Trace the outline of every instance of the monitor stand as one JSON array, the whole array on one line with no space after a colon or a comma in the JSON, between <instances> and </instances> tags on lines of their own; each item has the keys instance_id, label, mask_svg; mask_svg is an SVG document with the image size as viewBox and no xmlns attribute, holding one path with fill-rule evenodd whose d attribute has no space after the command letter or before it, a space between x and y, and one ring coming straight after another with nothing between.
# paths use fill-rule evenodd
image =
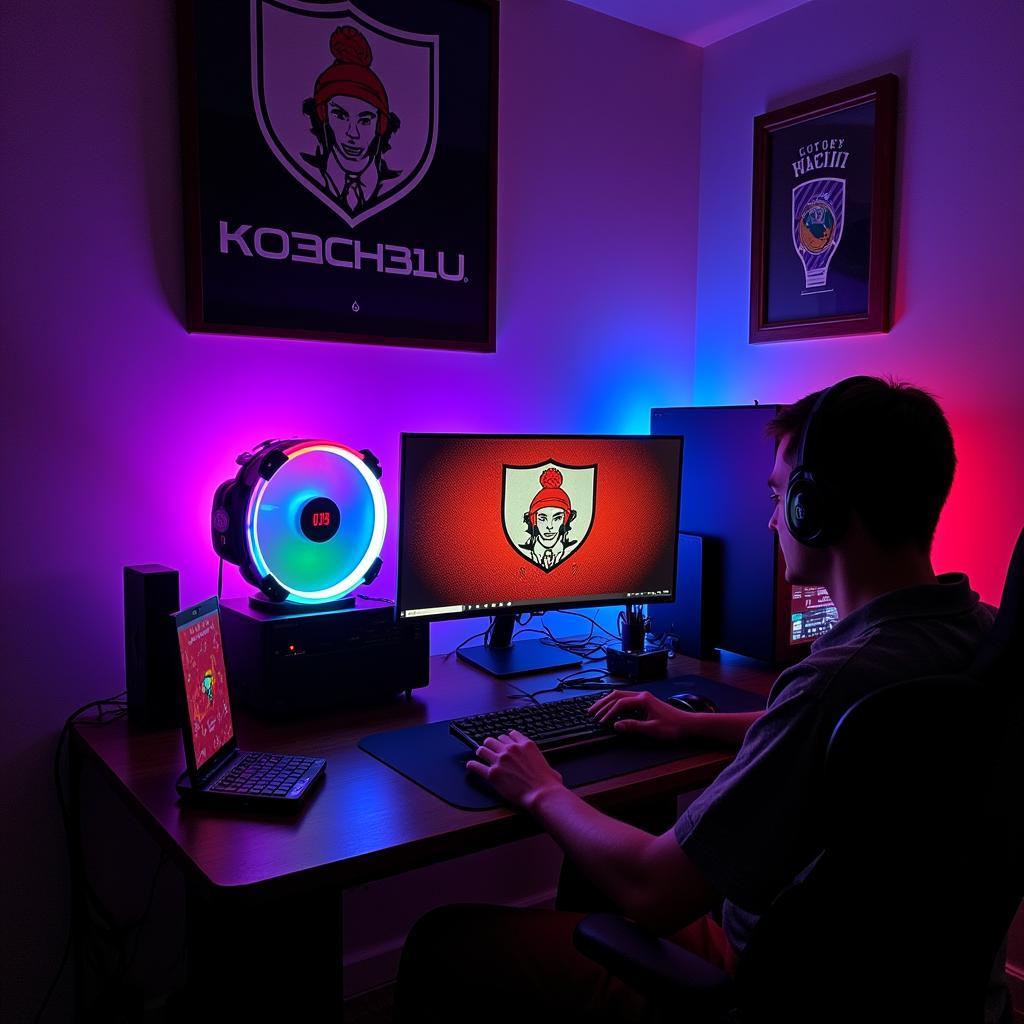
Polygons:
<instances>
[{"instance_id":1,"label":"monitor stand","mask_svg":"<svg viewBox=\"0 0 1024 1024\"><path fill-rule=\"evenodd\" d=\"M582 660L577 656L539 640L511 640L516 620L515 613L496 614L489 640L484 645L457 649L458 658L496 677L501 678L579 666Z\"/></svg>"}]
</instances>

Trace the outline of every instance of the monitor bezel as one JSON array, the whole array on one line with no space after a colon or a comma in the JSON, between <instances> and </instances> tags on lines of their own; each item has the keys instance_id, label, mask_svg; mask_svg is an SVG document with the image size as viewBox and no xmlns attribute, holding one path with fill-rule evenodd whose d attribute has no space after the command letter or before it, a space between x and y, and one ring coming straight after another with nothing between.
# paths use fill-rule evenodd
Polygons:
<instances>
[{"instance_id":1,"label":"monitor bezel","mask_svg":"<svg viewBox=\"0 0 1024 1024\"><path fill-rule=\"evenodd\" d=\"M407 503L404 499L406 479L406 439L427 439L438 440L461 439L488 441L504 440L599 441L609 440L640 441L678 441L678 452L676 500L673 519L676 541L672 546L671 593L665 596L644 598L636 604L673 603L677 596L675 590L678 565L678 542L685 438L677 434L655 435L651 434L523 433L405 432L400 434L399 483L399 524L397 550L397 585L395 612L397 618L406 621L438 622L474 618L492 618L498 615L538 614L553 611L610 607L627 604L628 598L617 596L602 600L598 597L560 601L533 602L523 605L492 609L473 609L447 613L406 616L403 601L403 566L405 535L405 516Z\"/></svg>"},{"instance_id":2,"label":"monitor bezel","mask_svg":"<svg viewBox=\"0 0 1024 1024\"><path fill-rule=\"evenodd\" d=\"M232 708L232 737L198 769L196 763L190 711L188 701L188 683L182 663L181 721L182 735L188 775L193 785L202 785L212 777L237 750L237 738L234 727L234 717ZM215 596L172 614L175 627L175 640L178 645L178 631L201 618L216 613L221 637L221 649L223 655L223 632L221 628L220 605L219 598ZM229 704L230 708L230 691L229 687ZM180 644L178 651L180 659Z\"/></svg>"}]
</instances>

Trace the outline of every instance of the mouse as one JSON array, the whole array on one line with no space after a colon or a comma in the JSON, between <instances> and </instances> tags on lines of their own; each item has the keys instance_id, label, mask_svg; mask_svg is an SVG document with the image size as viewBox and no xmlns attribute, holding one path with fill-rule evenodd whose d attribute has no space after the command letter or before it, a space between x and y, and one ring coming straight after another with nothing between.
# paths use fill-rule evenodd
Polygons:
<instances>
[{"instance_id":1,"label":"mouse","mask_svg":"<svg viewBox=\"0 0 1024 1024\"><path fill-rule=\"evenodd\" d=\"M711 699L692 692L683 692L668 697L667 702L673 706L688 712L713 713L718 712L718 707Z\"/></svg>"}]
</instances>

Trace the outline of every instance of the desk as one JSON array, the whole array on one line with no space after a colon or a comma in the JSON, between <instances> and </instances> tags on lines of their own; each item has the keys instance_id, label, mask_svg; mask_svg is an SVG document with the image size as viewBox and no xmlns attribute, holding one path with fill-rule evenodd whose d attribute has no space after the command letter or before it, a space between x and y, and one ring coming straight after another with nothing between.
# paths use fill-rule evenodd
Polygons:
<instances>
[{"instance_id":1,"label":"desk","mask_svg":"<svg viewBox=\"0 0 1024 1024\"><path fill-rule=\"evenodd\" d=\"M431 658L430 686L384 706L354 709L295 722L266 722L236 712L236 731L241 748L326 757L327 778L297 814L281 817L192 808L179 802L173 783L185 766L179 731L140 732L122 720L100 728L77 728L72 739L73 770L93 766L183 872L189 892L189 929L197 939L221 933L216 923L230 920L245 929L250 910L252 928L298 927L330 948L321 959L327 975L341 967L336 927L325 910L324 890L337 890L535 834L538 829L527 815L506 809L464 811L448 805L356 747L363 735L507 707L507 685L451 658ZM713 751L579 788L578 794L606 811L704 786L730 761L730 753ZM679 656L669 662L672 677L695 673L765 696L776 674L746 662L702 662ZM225 964L218 964L220 989ZM190 979L196 959L189 957ZM294 1011L294 991L287 998Z\"/></svg>"}]
</instances>

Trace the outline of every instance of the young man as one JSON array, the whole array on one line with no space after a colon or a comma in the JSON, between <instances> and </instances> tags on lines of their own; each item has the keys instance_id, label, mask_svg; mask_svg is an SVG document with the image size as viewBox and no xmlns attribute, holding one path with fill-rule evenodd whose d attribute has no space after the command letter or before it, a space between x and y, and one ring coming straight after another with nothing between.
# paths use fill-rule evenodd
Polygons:
<instances>
[{"instance_id":1,"label":"young man","mask_svg":"<svg viewBox=\"0 0 1024 1024\"><path fill-rule=\"evenodd\" d=\"M825 746L839 718L858 698L892 682L965 668L995 616L959 573L936 577L930 561L931 540L954 475L955 455L949 425L935 400L920 389L859 376L782 409L770 427L779 444L769 486L772 509L768 526L777 532L791 583L826 585L841 617L831 632L814 643L808 658L779 675L763 713L706 714L682 712L644 693L613 692L594 705L594 713L618 729L664 738L703 736L738 746L737 757L665 833L656 836L608 817L570 792L533 743L518 733L487 739L467 767L506 799L534 816L596 888L627 916L731 971L743 951L759 915L820 851L821 822L816 790ZM643 1015L643 1000L573 950L571 936L581 914L482 907L452 907L428 914L412 931L403 956L397 998L400 1019L432 1019L454 1003L487 1006L489 1020L555 1011L575 1020L605 1013L625 1021ZM818 516L827 504L822 530L808 532L803 515ZM809 495L796 466L801 457L814 489ZM640 707L646 717L617 719L624 710ZM709 914L721 910L721 927Z\"/></svg>"}]
</instances>

